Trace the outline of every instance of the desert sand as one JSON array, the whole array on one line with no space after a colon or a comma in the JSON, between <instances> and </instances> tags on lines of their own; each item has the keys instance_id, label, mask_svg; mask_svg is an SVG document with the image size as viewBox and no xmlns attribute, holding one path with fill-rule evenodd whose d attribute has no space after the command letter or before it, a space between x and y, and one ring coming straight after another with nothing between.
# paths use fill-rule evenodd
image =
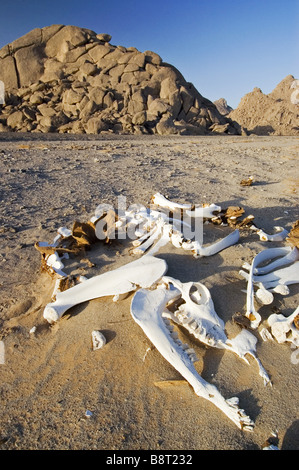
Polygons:
<instances>
[{"instance_id":1,"label":"desert sand","mask_svg":"<svg viewBox=\"0 0 299 470\"><path fill-rule=\"evenodd\" d=\"M203 346L181 330L179 335L195 349L200 360L194 365L204 378L218 387L225 398L239 396L240 404L255 422L254 432L240 431L216 406L196 396L189 385L180 381L181 377L152 346L130 314L131 295L115 303L110 297L94 300L71 309L53 326L43 319L43 308L50 301L55 281L40 269L40 255L33 245L37 241L52 242L60 226L71 228L74 220L88 221L99 203L117 204L118 195L125 196L128 205L136 203L148 204L152 195L158 191L176 202L215 203L224 208L231 205L244 207L246 215L254 214L256 225L271 233L276 225L290 229L298 217L298 138L289 136L110 136L2 133L0 137L1 198L0 253L1 275L0 331L6 358L0 366L0 448L4 450L219 450L260 450L272 433L277 433L279 449L299 449L298 392L298 364L291 360L292 351L289 345L261 339L258 329L252 332L258 337L257 353L272 381L272 386L265 387L253 359L247 364L234 354ZM262 242L256 234L243 230L239 242L214 256L196 259L189 253L167 244L157 255L167 261L169 275L184 281L200 281L210 289L217 313L224 321L228 337L234 337L241 329L231 319L236 312L245 312L247 282L238 274L244 261L250 262L258 252L270 246L284 246L285 242ZM101 243L91 251L69 261L66 269L90 277L134 260L128 243L116 241L108 245ZM298 306L299 285L292 285L288 296L275 295L273 304L259 307L263 326L271 313L278 310L287 316ZM95 329L103 331L108 341L102 350L92 351L91 332ZM206 242L210 243L230 232L230 227L214 226L207 229ZM253 186L242 186L239 181L250 176L254 178Z\"/></svg>"}]
</instances>

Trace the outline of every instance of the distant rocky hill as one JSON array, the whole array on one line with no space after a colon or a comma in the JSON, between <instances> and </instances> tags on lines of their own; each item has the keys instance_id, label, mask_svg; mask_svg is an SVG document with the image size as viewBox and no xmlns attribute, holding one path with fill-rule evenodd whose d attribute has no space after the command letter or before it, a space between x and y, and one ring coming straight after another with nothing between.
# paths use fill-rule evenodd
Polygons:
<instances>
[{"instance_id":1,"label":"distant rocky hill","mask_svg":"<svg viewBox=\"0 0 299 470\"><path fill-rule=\"evenodd\" d=\"M288 75L280 82L272 92L267 95L262 92L260 88L256 88L251 92L245 95L241 100L237 108L229 113L228 117L236 121L250 133L263 135L267 134L280 135L299 135L299 105L294 98L296 92L295 88L299 86L298 82L292 75ZM297 95L299 97L299 90Z\"/></svg>"},{"instance_id":2,"label":"distant rocky hill","mask_svg":"<svg viewBox=\"0 0 299 470\"><path fill-rule=\"evenodd\" d=\"M228 105L226 100L223 98L217 99L219 100L214 101L214 103L219 112L223 115L228 115L233 109L232 107Z\"/></svg>"},{"instance_id":3,"label":"distant rocky hill","mask_svg":"<svg viewBox=\"0 0 299 470\"><path fill-rule=\"evenodd\" d=\"M219 113L215 105L199 93L191 83L187 82L182 75L174 66L164 63L157 53L150 51L140 52L134 47L113 46L110 42L112 37L107 34L98 34L90 30L73 26L54 25L36 29L0 49L0 78L5 84L5 104L0 107L0 131L83 133L96 134L104 132L134 134L138 133L165 134L196 134L201 135L215 133L240 134L242 129L237 123Z\"/></svg>"}]
</instances>

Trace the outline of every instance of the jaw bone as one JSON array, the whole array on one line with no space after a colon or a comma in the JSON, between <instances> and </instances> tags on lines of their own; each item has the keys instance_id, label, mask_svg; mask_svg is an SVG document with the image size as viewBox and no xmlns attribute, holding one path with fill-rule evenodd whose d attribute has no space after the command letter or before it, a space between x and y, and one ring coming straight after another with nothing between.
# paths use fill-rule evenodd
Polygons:
<instances>
[{"instance_id":1,"label":"jaw bone","mask_svg":"<svg viewBox=\"0 0 299 470\"><path fill-rule=\"evenodd\" d=\"M243 267L249 270L249 274L242 270L239 272L247 281L247 290L246 311L245 316L249 318L252 328L257 328L261 321L261 317L254 307L254 299L255 295L254 286L258 285L257 297L261 303L268 304L272 302L273 298L271 291L284 295L288 294L288 285L299 282L299 271L298 252L297 248L287 247L281 248L273 248L264 250L257 254L253 260L250 266L246 263ZM268 262L264 267L259 267L259 265ZM286 266L279 269L275 269L281 266ZM292 263L288 266L286 265Z\"/></svg>"},{"instance_id":2,"label":"jaw bone","mask_svg":"<svg viewBox=\"0 0 299 470\"><path fill-rule=\"evenodd\" d=\"M162 315L168 303L176 297L181 292L177 289L168 289L164 286L153 290L141 289L136 292L132 300L131 307L131 313L133 318L161 354L188 382L193 387L194 391L197 395L210 401L229 417L240 429L249 430L253 430L254 423L252 421L238 405L238 398L234 397L228 400L223 397L215 386L205 381L198 373L193 365L194 357L194 353L191 349L191 359L181 342L174 339L164 321Z\"/></svg>"},{"instance_id":3,"label":"jaw bone","mask_svg":"<svg viewBox=\"0 0 299 470\"><path fill-rule=\"evenodd\" d=\"M259 368L259 373L266 385L271 383L268 375L261 363L256 354L256 348L257 338L247 330L242 330L234 339L228 339L225 332L224 322L220 319L215 310L213 301L209 291L203 284L190 282L184 283L170 277L164 276L161 281L172 286L179 291L184 302L173 313L167 309L163 313L163 317L169 318L184 328L197 339L208 346L228 350L236 354L248 364L247 354L253 357Z\"/></svg>"},{"instance_id":4,"label":"jaw bone","mask_svg":"<svg viewBox=\"0 0 299 470\"><path fill-rule=\"evenodd\" d=\"M86 301L105 296L115 296L127 293L135 290L139 287L149 288L161 278L165 273L167 269L167 265L164 260L148 256L146 256L125 265L117 269L107 272L84 281L83 283L76 285L65 291L57 293L55 302L50 303L45 307L43 315L46 320L50 323L56 322L70 308Z\"/></svg>"}]
</instances>

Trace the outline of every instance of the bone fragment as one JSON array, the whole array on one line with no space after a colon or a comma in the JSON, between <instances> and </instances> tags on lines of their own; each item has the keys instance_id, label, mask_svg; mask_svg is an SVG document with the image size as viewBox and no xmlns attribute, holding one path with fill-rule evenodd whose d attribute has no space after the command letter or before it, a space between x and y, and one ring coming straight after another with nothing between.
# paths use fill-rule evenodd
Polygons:
<instances>
[{"instance_id":1,"label":"bone fragment","mask_svg":"<svg viewBox=\"0 0 299 470\"><path fill-rule=\"evenodd\" d=\"M182 204L176 203L171 201L160 193L157 193L152 196L151 201L154 204L160 207L167 209L171 211L184 210L192 210L194 206L191 204Z\"/></svg>"},{"instance_id":2,"label":"bone fragment","mask_svg":"<svg viewBox=\"0 0 299 470\"><path fill-rule=\"evenodd\" d=\"M288 292L287 287L290 284L299 283L299 262L296 261L289 266L269 272L267 268L258 268L260 264L272 261L269 267L275 267L280 265L280 263L277 258L282 256L281 266L285 264L285 262L296 258L297 254L293 249L286 247L284 248L272 248L264 250L257 254L253 260L248 274L241 270L240 274L247 279L246 317L250 319L252 328L257 328L261 321L261 317L255 308L254 301L255 294L254 287L256 284L261 289L258 294L259 299L263 301L266 298L264 290L272 290L279 293ZM263 269L266 274L257 275L256 273L261 271ZM268 296L269 301L270 296Z\"/></svg>"},{"instance_id":3,"label":"bone fragment","mask_svg":"<svg viewBox=\"0 0 299 470\"><path fill-rule=\"evenodd\" d=\"M195 209L193 210L187 210L186 213L189 217L213 219L211 218L215 217L215 212L219 212L221 211L221 207L212 203L212 204L200 207L195 207Z\"/></svg>"},{"instance_id":4,"label":"bone fragment","mask_svg":"<svg viewBox=\"0 0 299 470\"><path fill-rule=\"evenodd\" d=\"M253 184L254 180L253 176L250 176L247 180L243 179L244 180L241 180L240 184L243 186L251 186Z\"/></svg>"},{"instance_id":5,"label":"bone fragment","mask_svg":"<svg viewBox=\"0 0 299 470\"><path fill-rule=\"evenodd\" d=\"M113 296L123 294L135 290L138 286L146 288L150 287L164 275L167 269L166 261L152 257L148 255L137 260L127 264L119 268L94 277L63 292L57 294L55 302L50 303L45 307L43 315L46 320L50 323L56 322L67 310L76 305L86 301L105 296Z\"/></svg>"},{"instance_id":6,"label":"bone fragment","mask_svg":"<svg viewBox=\"0 0 299 470\"><path fill-rule=\"evenodd\" d=\"M203 246L197 241L191 241L183 243L182 248L186 250L192 250L195 257L211 256L218 253L223 250L237 243L239 239L240 233L239 235L239 230L234 230L234 231L222 239L218 241L213 244L207 246Z\"/></svg>"},{"instance_id":7,"label":"bone fragment","mask_svg":"<svg viewBox=\"0 0 299 470\"><path fill-rule=\"evenodd\" d=\"M162 355L188 382L193 387L194 391L197 395L210 401L228 416L240 429L249 430L253 430L254 423L238 405L238 397L226 401L214 385L208 383L198 373L189 357L180 345L171 337L162 317L162 314L169 302L178 295L178 289L168 289L165 287L161 287L154 290L141 289L135 293L131 305L131 315L157 349Z\"/></svg>"},{"instance_id":8,"label":"bone fragment","mask_svg":"<svg viewBox=\"0 0 299 470\"><path fill-rule=\"evenodd\" d=\"M95 330L93 331L92 332L92 342L93 350L101 349L101 348L105 346L106 342L106 339L104 335L101 331Z\"/></svg>"},{"instance_id":9,"label":"bone fragment","mask_svg":"<svg viewBox=\"0 0 299 470\"><path fill-rule=\"evenodd\" d=\"M273 234L269 234L264 231L261 229L259 229L253 225L249 228L254 231L259 235L261 241L284 241L288 234L288 231L282 227L278 226L274 226L274 229L275 233Z\"/></svg>"},{"instance_id":10,"label":"bone fragment","mask_svg":"<svg viewBox=\"0 0 299 470\"><path fill-rule=\"evenodd\" d=\"M264 385L272 384L271 383L270 379L260 360L259 359L256 354L256 349L257 339L252 333L245 329L240 330L242 331L234 338L227 341L231 346L233 351L241 358L248 363L246 356L247 354L252 356L257 363L259 369L259 373L261 377L262 377L264 381Z\"/></svg>"},{"instance_id":11,"label":"bone fragment","mask_svg":"<svg viewBox=\"0 0 299 470\"><path fill-rule=\"evenodd\" d=\"M271 333L278 343L283 343L288 342L292 343L295 347L299 348L299 330L296 326L297 322L296 321L299 315L299 307L294 311L288 318L281 314L274 314L270 315L268 319L268 323L271 329Z\"/></svg>"}]
</instances>

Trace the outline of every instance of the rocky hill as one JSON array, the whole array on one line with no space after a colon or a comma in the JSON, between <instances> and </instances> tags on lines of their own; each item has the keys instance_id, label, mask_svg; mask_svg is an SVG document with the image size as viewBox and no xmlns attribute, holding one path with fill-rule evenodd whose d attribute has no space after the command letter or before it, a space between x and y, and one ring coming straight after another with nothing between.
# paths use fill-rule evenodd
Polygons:
<instances>
[{"instance_id":1,"label":"rocky hill","mask_svg":"<svg viewBox=\"0 0 299 470\"><path fill-rule=\"evenodd\" d=\"M294 98L299 88L298 80L295 80L292 75L288 75L282 80L270 94L264 94L260 88L256 88L251 92L245 95L241 100L237 108L228 114L231 119L235 120L250 133L262 135L299 135L299 107Z\"/></svg>"},{"instance_id":2,"label":"rocky hill","mask_svg":"<svg viewBox=\"0 0 299 470\"><path fill-rule=\"evenodd\" d=\"M228 105L226 100L223 98L217 99L219 100L214 101L214 103L218 110L222 115L228 115L233 109L232 107Z\"/></svg>"},{"instance_id":3,"label":"rocky hill","mask_svg":"<svg viewBox=\"0 0 299 470\"><path fill-rule=\"evenodd\" d=\"M0 78L5 84L5 102L0 108L0 131L83 133L96 134L104 132L132 134L141 133L162 134L197 134L201 135L215 133L239 134L241 130L239 125L221 114L213 103L201 95L191 83L187 82L182 75L174 66L164 63L157 53L150 51L141 52L133 47L116 46L111 44L111 36L107 34L98 34L90 30L73 26L54 25L36 29L0 49Z\"/></svg>"}]
</instances>

